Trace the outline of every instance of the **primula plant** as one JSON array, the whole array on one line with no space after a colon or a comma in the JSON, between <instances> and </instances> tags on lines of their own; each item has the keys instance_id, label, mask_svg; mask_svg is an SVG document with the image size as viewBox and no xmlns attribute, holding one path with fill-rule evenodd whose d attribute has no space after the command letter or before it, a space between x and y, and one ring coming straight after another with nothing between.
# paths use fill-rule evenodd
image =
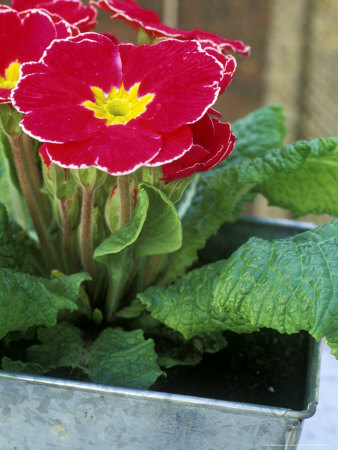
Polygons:
<instances>
[{"instance_id":1,"label":"primula plant","mask_svg":"<svg viewBox=\"0 0 338 450\"><path fill-rule=\"evenodd\" d=\"M223 121L214 104L230 84L236 70L235 54L248 57L249 46L201 30L183 31L164 25L153 11L143 9L132 0L101 0L84 7L79 0L13 1L11 7L0 5L0 119L1 123L0 174L0 337L2 341L2 370L46 375L58 367L76 369L84 380L120 386L148 388L173 365L198 364L204 352L216 352L225 346L224 330L245 334L267 326L284 334L307 330L317 341L324 336L338 358L338 224L337 220L288 239L269 241L253 237L227 259L204 265L199 264L199 251L224 222L234 222L259 192L273 204L290 209L297 216L309 213L338 215L338 141L335 137L282 145L286 132L282 109L278 106L265 107L232 124ZM113 34L92 32L96 24L96 7L111 12L111 19L122 19L138 31L138 45L120 42Z\"/></svg>"}]
</instances>

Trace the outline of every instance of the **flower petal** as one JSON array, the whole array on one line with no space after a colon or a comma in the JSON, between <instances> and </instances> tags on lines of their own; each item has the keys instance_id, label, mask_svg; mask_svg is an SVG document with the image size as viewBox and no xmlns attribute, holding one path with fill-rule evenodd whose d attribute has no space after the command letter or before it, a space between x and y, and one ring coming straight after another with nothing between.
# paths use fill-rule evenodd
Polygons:
<instances>
[{"instance_id":1,"label":"flower petal","mask_svg":"<svg viewBox=\"0 0 338 450\"><path fill-rule=\"evenodd\" d=\"M156 166L171 162L179 158L190 149L193 143L193 136L190 127L186 125L181 127L180 128L169 133L162 133L162 146L161 150L158 155L147 164L147 166Z\"/></svg>"},{"instance_id":2,"label":"flower petal","mask_svg":"<svg viewBox=\"0 0 338 450\"><path fill-rule=\"evenodd\" d=\"M200 145L193 145L188 152L184 154L181 158L170 163L162 166L163 174L165 175L161 179L164 181L169 182L185 177L189 176L194 173L198 171L200 167L203 167L203 161L207 159L211 155L205 148Z\"/></svg>"},{"instance_id":3,"label":"flower petal","mask_svg":"<svg viewBox=\"0 0 338 450\"><path fill-rule=\"evenodd\" d=\"M46 143L47 151L50 158L53 162L63 167L74 168L83 168L93 166L110 173L114 175L118 175L130 173L154 158L161 148L161 136L150 132L144 129L139 128L137 124L132 125L128 124L126 126L122 125L117 125L106 128L103 132L91 139L80 143L54 144Z\"/></svg>"},{"instance_id":4,"label":"flower petal","mask_svg":"<svg viewBox=\"0 0 338 450\"><path fill-rule=\"evenodd\" d=\"M80 105L86 100L95 98L87 84L67 75L58 72L50 73L46 72L32 75L28 75L20 80L17 86L12 93L13 105L21 112L26 113L21 123L27 133L37 138L54 142L63 142L83 140L90 138L106 127L105 123L94 117L92 112Z\"/></svg>"},{"instance_id":5,"label":"flower petal","mask_svg":"<svg viewBox=\"0 0 338 450\"><path fill-rule=\"evenodd\" d=\"M221 79L220 85L221 89L219 94L223 93L230 84L235 73L237 67L237 63L234 57L230 55L225 55L219 52L213 48L204 48L208 53L213 56L222 64L223 68L222 81Z\"/></svg>"},{"instance_id":6,"label":"flower petal","mask_svg":"<svg viewBox=\"0 0 338 450\"><path fill-rule=\"evenodd\" d=\"M11 89L1 89L0 87L0 104L3 103L10 103L11 99L10 100L11 93Z\"/></svg>"},{"instance_id":7,"label":"flower petal","mask_svg":"<svg viewBox=\"0 0 338 450\"><path fill-rule=\"evenodd\" d=\"M23 65L22 73L26 76L22 77L12 95L13 102L17 109L26 114L22 122L23 126L28 133L40 139L58 143L87 140L105 128L105 121L96 118L91 110L81 105L87 101L95 101L91 86L100 86L105 92L109 92L112 86L119 86L121 82L121 62L117 47L109 38L95 34L89 32L88 39L86 34L65 40L54 41L40 62Z\"/></svg>"},{"instance_id":8,"label":"flower petal","mask_svg":"<svg viewBox=\"0 0 338 450\"><path fill-rule=\"evenodd\" d=\"M105 93L109 93L113 86L120 87L122 81L121 74L121 60L119 55L118 48L109 38L95 33L87 33L65 40L55 41L48 50L42 61L51 71L58 71L61 73L67 74L86 83L90 86L100 87Z\"/></svg>"},{"instance_id":9,"label":"flower petal","mask_svg":"<svg viewBox=\"0 0 338 450\"><path fill-rule=\"evenodd\" d=\"M131 0L119 1L121 0L104 1L100 0L98 1L93 1L92 4L100 8L113 13L112 19L118 18L125 21L137 29L141 26L142 28L146 28L147 24L156 24L161 25L161 22L158 16L154 11L140 7L135 1Z\"/></svg>"},{"instance_id":10,"label":"flower petal","mask_svg":"<svg viewBox=\"0 0 338 450\"><path fill-rule=\"evenodd\" d=\"M71 24L75 25L83 32L93 29L96 25L96 10L90 6L84 6L80 0L12 0L12 7L19 11L36 8L42 8L53 14L56 14Z\"/></svg>"},{"instance_id":11,"label":"flower petal","mask_svg":"<svg viewBox=\"0 0 338 450\"><path fill-rule=\"evenodd\" d=\"M230 51L247 56L250 54L250 47L246 45L241 41L237 40L229 40L215 34L197 29L186 31L178 29L162 24L159 18L155 12L150 10L144 9L133 0L100 0L91 3L94 5L105 10L113 13L112 19L121 19L123 20L138 30L141 27L156 38L166 37L185 40L199 40L205 47L213 47L220 52Z\"/></svg>"},{"instance_id":12,"label":"flower petal","mask_svg":"<svg viewBox=\"0 0 338 450\"><path fill-rule=\"evenodd\" d=\"M0 76L3 78L7 69L11 64L16 63L21 64L27 61L35 61L39 59L45 49L57 36L57 30L52 20L46 13L36 10L28 11L22 18L17 11L8 8L0 10ZM0 102L10 102L11 89L0 88Z\"/></svg>"},{"instance_id":13,"label":"flower petal","mask_svg":"<svg viewBox=\"0 0 338 450\"><path fill-rule=\"evenodd\" d=\"M0 76L3 76L6 69L13 61L18 61L20 64L27 61L35 61L39 59L47 46L55 39L56 35L55 27L50 17L42 11L30 11L22 20L16 11L8 9L0 11Z\"/></svg>"},{"instance_id":14,"label":"flower petal","mask_svg":"<svg viewBox=\"0 0 338 450\"><path fill-rule=\"evenodd\" d=\"M204 172L209 170L216 166L228 156L234 148L236 136L231 132L230 124L221 122L217 119L211 118L207 115L191 127L194 135L194 144L189 151L185 153L182 157L168 164L162 165L163 175L162 180L169 182L180 178L189 176L196 172Z\"/></svg>"},{"instance_id":15,"label":"flower petal","mask_svg":"<svg viewBox=\"0 0 338 450\"><path fill-rule=\"evenodd\" d=\"M139 95L143 96L149 93L156 94L153 100L147 107L147 111L142 115L142 119L151 121L152 128L167 132L175 130L184 124L191 123L199 119L216 100L219 92L219 83L222 78L223 66L215 59L202 50L196 41L183 42L176 40L167 40L151 46L140 46L120 45L119 48L122 60L123 80L126 89L140 81Z\"/></svg>"}]
</instances>

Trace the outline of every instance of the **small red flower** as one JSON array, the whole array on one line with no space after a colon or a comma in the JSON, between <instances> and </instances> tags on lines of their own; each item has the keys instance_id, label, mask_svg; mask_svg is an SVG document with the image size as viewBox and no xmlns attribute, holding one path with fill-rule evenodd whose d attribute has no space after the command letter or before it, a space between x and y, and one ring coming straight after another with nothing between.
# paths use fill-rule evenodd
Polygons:
<instances>
[{"instance_id":1,"label":"small red flower","mask_svg":"<svg viewBox=\"0 0 338 450\"><path fill-rule=\"evenodd\" d=\"M56 38L71 35L66 26L61 20L55 25L52 19L49 15L42 11L36 10L31 10L20 13L7 7L1 7L0 13L0 103L10 102L11 91L16 85L19 79L21 64L28 61L35 61L39 60L47 46Z\"/></svg>"},{"instance_id":2,"label":"small red flower","mask_svg":"<svg viewBox=\"0 0 338 450\"><path fill-rule=\"evenodd\" d=\"M12 8L13 8L19 11L23 11L29 9L37 8L46 10L47 12L57 16L78 28L82 32L92 30L96 25L96 10L90 6L84 6L80 0L12 0Z\"/></svg>"},{"instance_id":3,"label":"small red flower","mask_svg":"<svg viewBox=\"0 0 338 450\"><path fill-rule=\"evenodd\" d=\"M156 13L152 10L144 9L133 0L100 0L92 2L92 4L106 11L113 13L112 19L121 19L138 30L141 28L145 29L147 33L157 38L173 38L185 40L199 40L203 48L210 47L214 48L220 52L230 51L241 54L245 56L249 55L250 51L250 47L238 40L231 40L223 38L215 34L197 29L189 31L180 30L163 24Z\"/></svg>"},{"instance_id":4,"label":"small red flower","mask_svg":"<svg viewBox=\"0 0 338 450\"><path fill-rule=\"evenodd\" d=\"M230 155L234 147L236 138L232 132L229 123L222 123L217 118L211 118L207 112L201 119L190 126L193 134L193 145L182 157L162 166L163 176L162 180L168 182L191 175L196 172L204 172L213 168Z\"/></svg>"},{"instance_id":5,"label":"small red flower","mask_svg":"<svg viewBox=\"0 0 338 450\"><path fill-rule=\"evenodd\" d=\"M131 44L117 45L105 36L93 33L87 33L75 37L53 42L39 62L25 64L22 69L22 77L12 95L15 107L25 115L21 123L27 133L47 143L46 147L50 160L64 167L81 168L93 166L115 175L130 173L142 166L160 166L181 157L193 145L193 134L189 125L199 120L215 102L222 87L224 69L217 59L204 51L196 41L165 40L155 45L135 46Z\"/></svg>"}]
</instances>

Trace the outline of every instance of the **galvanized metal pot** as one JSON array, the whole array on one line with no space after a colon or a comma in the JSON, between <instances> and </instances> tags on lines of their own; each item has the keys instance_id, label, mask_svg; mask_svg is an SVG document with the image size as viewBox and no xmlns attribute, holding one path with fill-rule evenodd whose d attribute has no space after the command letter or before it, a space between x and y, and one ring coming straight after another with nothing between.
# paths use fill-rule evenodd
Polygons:
<instances>
[{"instance_id":1,"label":"galvanized metal pot","mask_svg":"<svg viewBox=\"0 0 338 450\"><path fill-rule=\"evenodd\" d=\"M315 413L318 397L320 344L311 341L308 363L307 386L304 410L296 411L285 408L271 407L188 396L113 387L34 376L29 376L0 372L0 450L86 449L105 450L123 449L130 450L233 450L291 449L295 448L299 439L303 420L310 417ZM253 219L245 219L235 226L238 231L238 245L246 239L247 234L271 238L287 236L306 230L308 226L297 222ZM231 241L236 245L236 237Z\"/></svg>"}]
</instances>

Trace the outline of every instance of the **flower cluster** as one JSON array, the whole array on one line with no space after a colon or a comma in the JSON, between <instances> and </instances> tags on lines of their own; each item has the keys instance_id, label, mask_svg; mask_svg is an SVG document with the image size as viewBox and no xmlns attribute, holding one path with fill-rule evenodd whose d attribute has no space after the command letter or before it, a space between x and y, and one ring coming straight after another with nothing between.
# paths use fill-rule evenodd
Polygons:
<instances>
[{"instance_id":1,"label":"flower cluster","mask_svg":"<svg viewBox=\"0 0 338 450\"><path fill-rule=\"evenodd\" d=\"M153 36L169 38L153 45L136 46L132 44L121 44L111 35L86 32L95 26L96 12L92 6L86 7L77 0L33 0L27 1L13 0L12 7L0 7L0 28L6 31L0 34L0 48L2 56L0 63L0 102L11 102L19 112L24 114L21 124L26 133L46 144L45 148L51 161L65 168L84 168L93 166L114 175L128 174L143 166L153 167L160 166L163 172L162 180L167 182L212 168L232 151L235 139L229 126L210 116L217 112L211 109L219 96L229 85L236 69L236 62L233 56L224 53L229 50L247 55L249 48L239 41L230 41L215 35L197 30L186 32L169 28L161 23L155 13L143 9L133 1L100 1L93 4L113 12L115 17L121 17L133 26L142 27Z\"/></svg>"},{"instance_id":2,"label":"flower cluster","mask_svg":"<svg viewBox=\"0 0 338 450\"><path fill-rule=\"evenodd\" d=\"M84 6L80 0L13 0L11 7L0 5L0 123L11 144L19 181L48 266L57 267L67 272L84 269L95 279L93 246L132 220L139 198L143 182L159 190L168 202L177 202L192 179L193 174L210 170L231 154L236 139L228 123L223 123L214 105L220 95L227 89L236 71L236 60L228 51L247 55L250 49L240 41L232 41L200 30L184 31L164 26L155 13L142 8L132 0L115 0L92 2L92 6ZM147 44L121 43L113 34L92 32L96 24L96 10L94 6L110 11L114 18L121 18L150 37ZM48 229L55 220L49 216L51 211L56 212L56 220L61 228L64 247L61 253L49 239ZM40 160L34 153L39 148ZM43 169L35 166L38 159ZM100 189L100 199L94 195Z\"/></svg>"},{"instance_id":3,"label":"flower cluster","mask_svg":"<svg viewBox=\"0 0 338 450\"><path fill-rule=\"evenodd\" d=\"M50 47L39 63L26 64L21 71L23 75L12 95L14 105L20 112L25 113L22 123L23 130L40 140L47 141L47 150L52 161L64 167L79 168L94 166L115 175L130 173L142 166L155 166L167 164L181 157L192 149L194 141L192 125L204 116L217 98L223 73L223 66L215 59L202 50L196 41L181 42L176 40L166 40L152 46L136 46L129 44L116 45L107 37L96 34L83 34L77 37L56 41Z\"/></svg>"}]
</instances>

